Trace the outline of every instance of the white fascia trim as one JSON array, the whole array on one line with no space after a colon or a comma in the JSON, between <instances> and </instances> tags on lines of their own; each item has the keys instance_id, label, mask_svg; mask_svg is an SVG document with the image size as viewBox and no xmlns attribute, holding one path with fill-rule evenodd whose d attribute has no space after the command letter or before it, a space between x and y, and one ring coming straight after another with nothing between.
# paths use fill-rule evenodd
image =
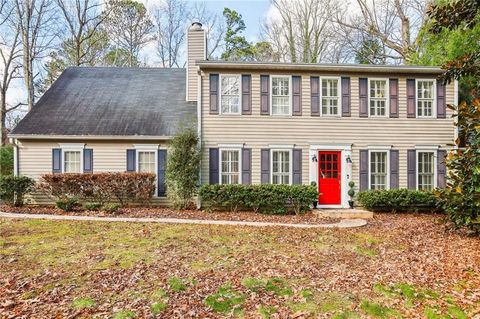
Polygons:
<instances>
[{"instance_id":1,"label":"white fascia trim","mask_svg":"<svg viewBox=\"0 0 480 319\"><path fill-rule=\"evenodd\" d=\"M35 139L58 140L119 140L169 140L173 138L172 136L160 136L138 135L129 136L95 135L51 135L29 134L13 134L8 136L17 139Z\"/></svg>"},{"instance_id":2,"label":"white fascia trim","mask_svg":"<svg viewBox=\"0 0 480 319\"><path fill-rule=\"evenodd\" d=\"M269 144L269 148L274 149L291 149L295 148L295 144Z\"/></svg>"},{"instance_id":3,"label":"white fascia trim","mask_svg":"<svg viewBox=\"0 0 480 319\"><path fill-rule=\"evenodd\" d=\"M136 150L158 150L159 148L159 144L135 144L133 145Z\"/></svg>"},{"instance_id":4,"label":"white fascia trim","mask_svg":"<svg viewBox=\"0 0 480 319\"><path fill-rule=\"evenodd\" d=\"M241 115L242 113L242 78L240 74L219 74L219 114L228 116L229 115ZM238 112L234 113L233 112L229 112L223 113L222 110L222 78L225 77L236 77L238 78L239 88L238 95L239 101Z\"/></svg>"},{"instance_id":5,"label":"white fascia trim","mask_svg":"<svg viewBox=\"0 0 480 319\"><path fill-rule=\"evenodd\" d=\"M343 150L347 151L352 149L352 144L313 144L315 145L310 145L310 150Z\"/></svg>"},{"instance_id":6,"label":"white fascia trim","mask_svg":"<svg viewBox=\"0 0 480 319\"><path fill-rule=\"evenodd\" d=\"M218 144L218 147L223 149L227 148L234 149L240 149L244 148L244 143L236 143L234 144Z\"/></svg>"},{"instance_id":7,"label":"white fascia trim","mask_svg":"<svg viewBox=\"0 0 480 319\"><path fill-rule=\"evenodd\" d=\"M367 149L370 150L389 150L393 148L393 146L391 145L371 145L367 146Z\"/></svg>"},{"instance_id":8,"label":"white fascia trim","mask_svg":"<svg viewBox=\"0 0 480 319\"><path fill-rule=\"evenodd\" d=\"M415 81L415 103L416 101L415 110L415 114L416 118L424 119L428 119L437 118L437 91L436 93L437 87L437 81L436 79L428 78L416 78ZM421 82L433 82L433 96L432 111L432 115L430 116L419 116L418 113L418 84L419 80Z\"/></svg>"},{"instance_id":9,"label":"white fascia trim","mask_svg":"<svg viewBox=\"0 0 480 319\"><path fill-rule=\"evenodd\" d=\"M83 143L58 143L59 147L63 149L74 150L80 150L85 148L85 144Z\"/></svg>"},{"instance_id":10,"label":"white fascia trim","mask_svg":"<svg viewBox=\"0 0 480 319\"><path fill-rule=\"evenodd\" d=\"M432 150L436 150L440 149L440 145L415 145L415 149L418 150L427 150L425 151Z\"/></svg>"}]
</instances>

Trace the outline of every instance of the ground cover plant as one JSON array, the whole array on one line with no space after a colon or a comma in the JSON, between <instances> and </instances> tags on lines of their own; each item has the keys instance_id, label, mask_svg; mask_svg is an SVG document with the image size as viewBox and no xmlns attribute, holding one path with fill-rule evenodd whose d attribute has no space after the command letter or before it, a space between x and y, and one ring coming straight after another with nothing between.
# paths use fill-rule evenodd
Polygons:
<instances>
[{"instance_id":1,"label":"ground cover plant","mask_svg":"<svg viewBox=\"0 0 480 319\"><path fill-rule=\"evenodd\" d=\"M115 318L319 318L474 318L480 313L480 239L445 230L439 215L407 214L402 215L380 214L365 227L354 229L303 229L272 227L266 228L195 225L162 225L158 224L54 221L0 219L0 313L6 317L44 318L48 317Z\"/></svg>"}]
</instances>

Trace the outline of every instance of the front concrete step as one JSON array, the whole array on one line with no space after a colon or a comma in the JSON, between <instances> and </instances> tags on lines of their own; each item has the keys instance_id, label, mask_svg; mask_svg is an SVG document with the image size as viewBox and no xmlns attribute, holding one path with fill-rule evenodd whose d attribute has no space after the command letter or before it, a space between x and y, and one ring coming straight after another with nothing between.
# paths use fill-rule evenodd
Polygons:
<instances>
[{"instance_id":1,"label":"front concrete step","mask_svg":"<svg viewBox=\"0 0 480 319\"><path fill-rule=\"evenodd\" d=\"M346 219L354 219L359 218L368 219L373 218L373 212L357 209L314 209L313 212L317 215L321 217L339 218Z\"/></svg>"}]
</instances>

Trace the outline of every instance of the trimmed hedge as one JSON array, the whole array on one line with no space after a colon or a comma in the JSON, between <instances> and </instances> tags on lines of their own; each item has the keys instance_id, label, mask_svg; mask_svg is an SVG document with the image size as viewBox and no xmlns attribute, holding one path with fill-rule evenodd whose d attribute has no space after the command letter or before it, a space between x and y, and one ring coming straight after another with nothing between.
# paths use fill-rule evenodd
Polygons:
<instances>
[{"instance_id":1,"label":"trimmed hedge","mask_svg":"<svg viewBox=\"0 0 480 319\"><path fill-rule=\"evenodd\" d=\"M297 215L310 209L311 204L318 199L318 192L316 186L306 185L275 185L265 184L263 185L203 185L200 190L199 194L201 198L203 208L207 210L228 210L235 213L239 208L250 210L257 212L273 214L286 214L291 208Z\"/></svg>"},{"instance_id":2,"label":"trimmed hedge","mask_svg":"<svg viewBox=\"0 0 480 319\"><path fill-rule=\"evenodd\" d=\"M0 176L0 199L9 205L14 206L22 206L24 203L24 196L33 190L35 184L34 180L28 177L24 176L18 176L9 175L5 176Z\"/></svg>"},{"instance_id":3,"label":"trimmed hedge","mask_svg":"<svg viewBox=\"0 0 480 319\"><path fill-rule=\"evenodd\" d=\"M439 208L438 201L433 192L403 189L393 189L391 190L372 190L360 192L358 196L358 199L361 205L368 210L375 212L438 212Z\"/></svg>"},{"instance_id":4,"label":"trimmed hedge","mask_svg":"<svg viewBox=\"0 0 480 319\"><path fill-rule=\"evenodd\" d=\"M83 174L70 173L60 174L47 174L42 176L38 188L48 195L59 200L65 201L68 199L75 198L85 202L91 202L98 203L103 206L106 203L118 202L123 206L133 203L144 203L149 202L155 193L156 185L156 178L155 174L147 173L119 173L105 173Z\"/></svg>"}]
</instances>

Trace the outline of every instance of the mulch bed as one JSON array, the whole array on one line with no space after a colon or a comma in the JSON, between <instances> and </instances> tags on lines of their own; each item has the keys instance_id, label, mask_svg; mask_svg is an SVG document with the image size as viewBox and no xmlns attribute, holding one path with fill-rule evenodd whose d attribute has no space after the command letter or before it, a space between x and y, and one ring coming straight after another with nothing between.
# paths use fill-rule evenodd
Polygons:
<instances>
[{"instance_id":1,"label":"mulch bed","mask_svg":"<svg viewBox=\"0 0 480 319\"><path fill-rule=\"evenodd\" d=\"M233 213L229 212L207 212L200 210L176 210L168 208L156 207L141 207L121 208L115 213L110 213L98 211L90 211L78 209L70 212L66 212L53 206L35 206L13 207L5 205L0 205L0 211L13 213L36 214L48 214L72 216L120 217L147 218L171 218L188 219L211 220L240 221L263 222L272 222L294 224L327 224L340 222L340 218L335 218L321 217L312 212L307 212L300 215L269 215L245 211L241 211Z\"/></svg>"}]
</instances>

